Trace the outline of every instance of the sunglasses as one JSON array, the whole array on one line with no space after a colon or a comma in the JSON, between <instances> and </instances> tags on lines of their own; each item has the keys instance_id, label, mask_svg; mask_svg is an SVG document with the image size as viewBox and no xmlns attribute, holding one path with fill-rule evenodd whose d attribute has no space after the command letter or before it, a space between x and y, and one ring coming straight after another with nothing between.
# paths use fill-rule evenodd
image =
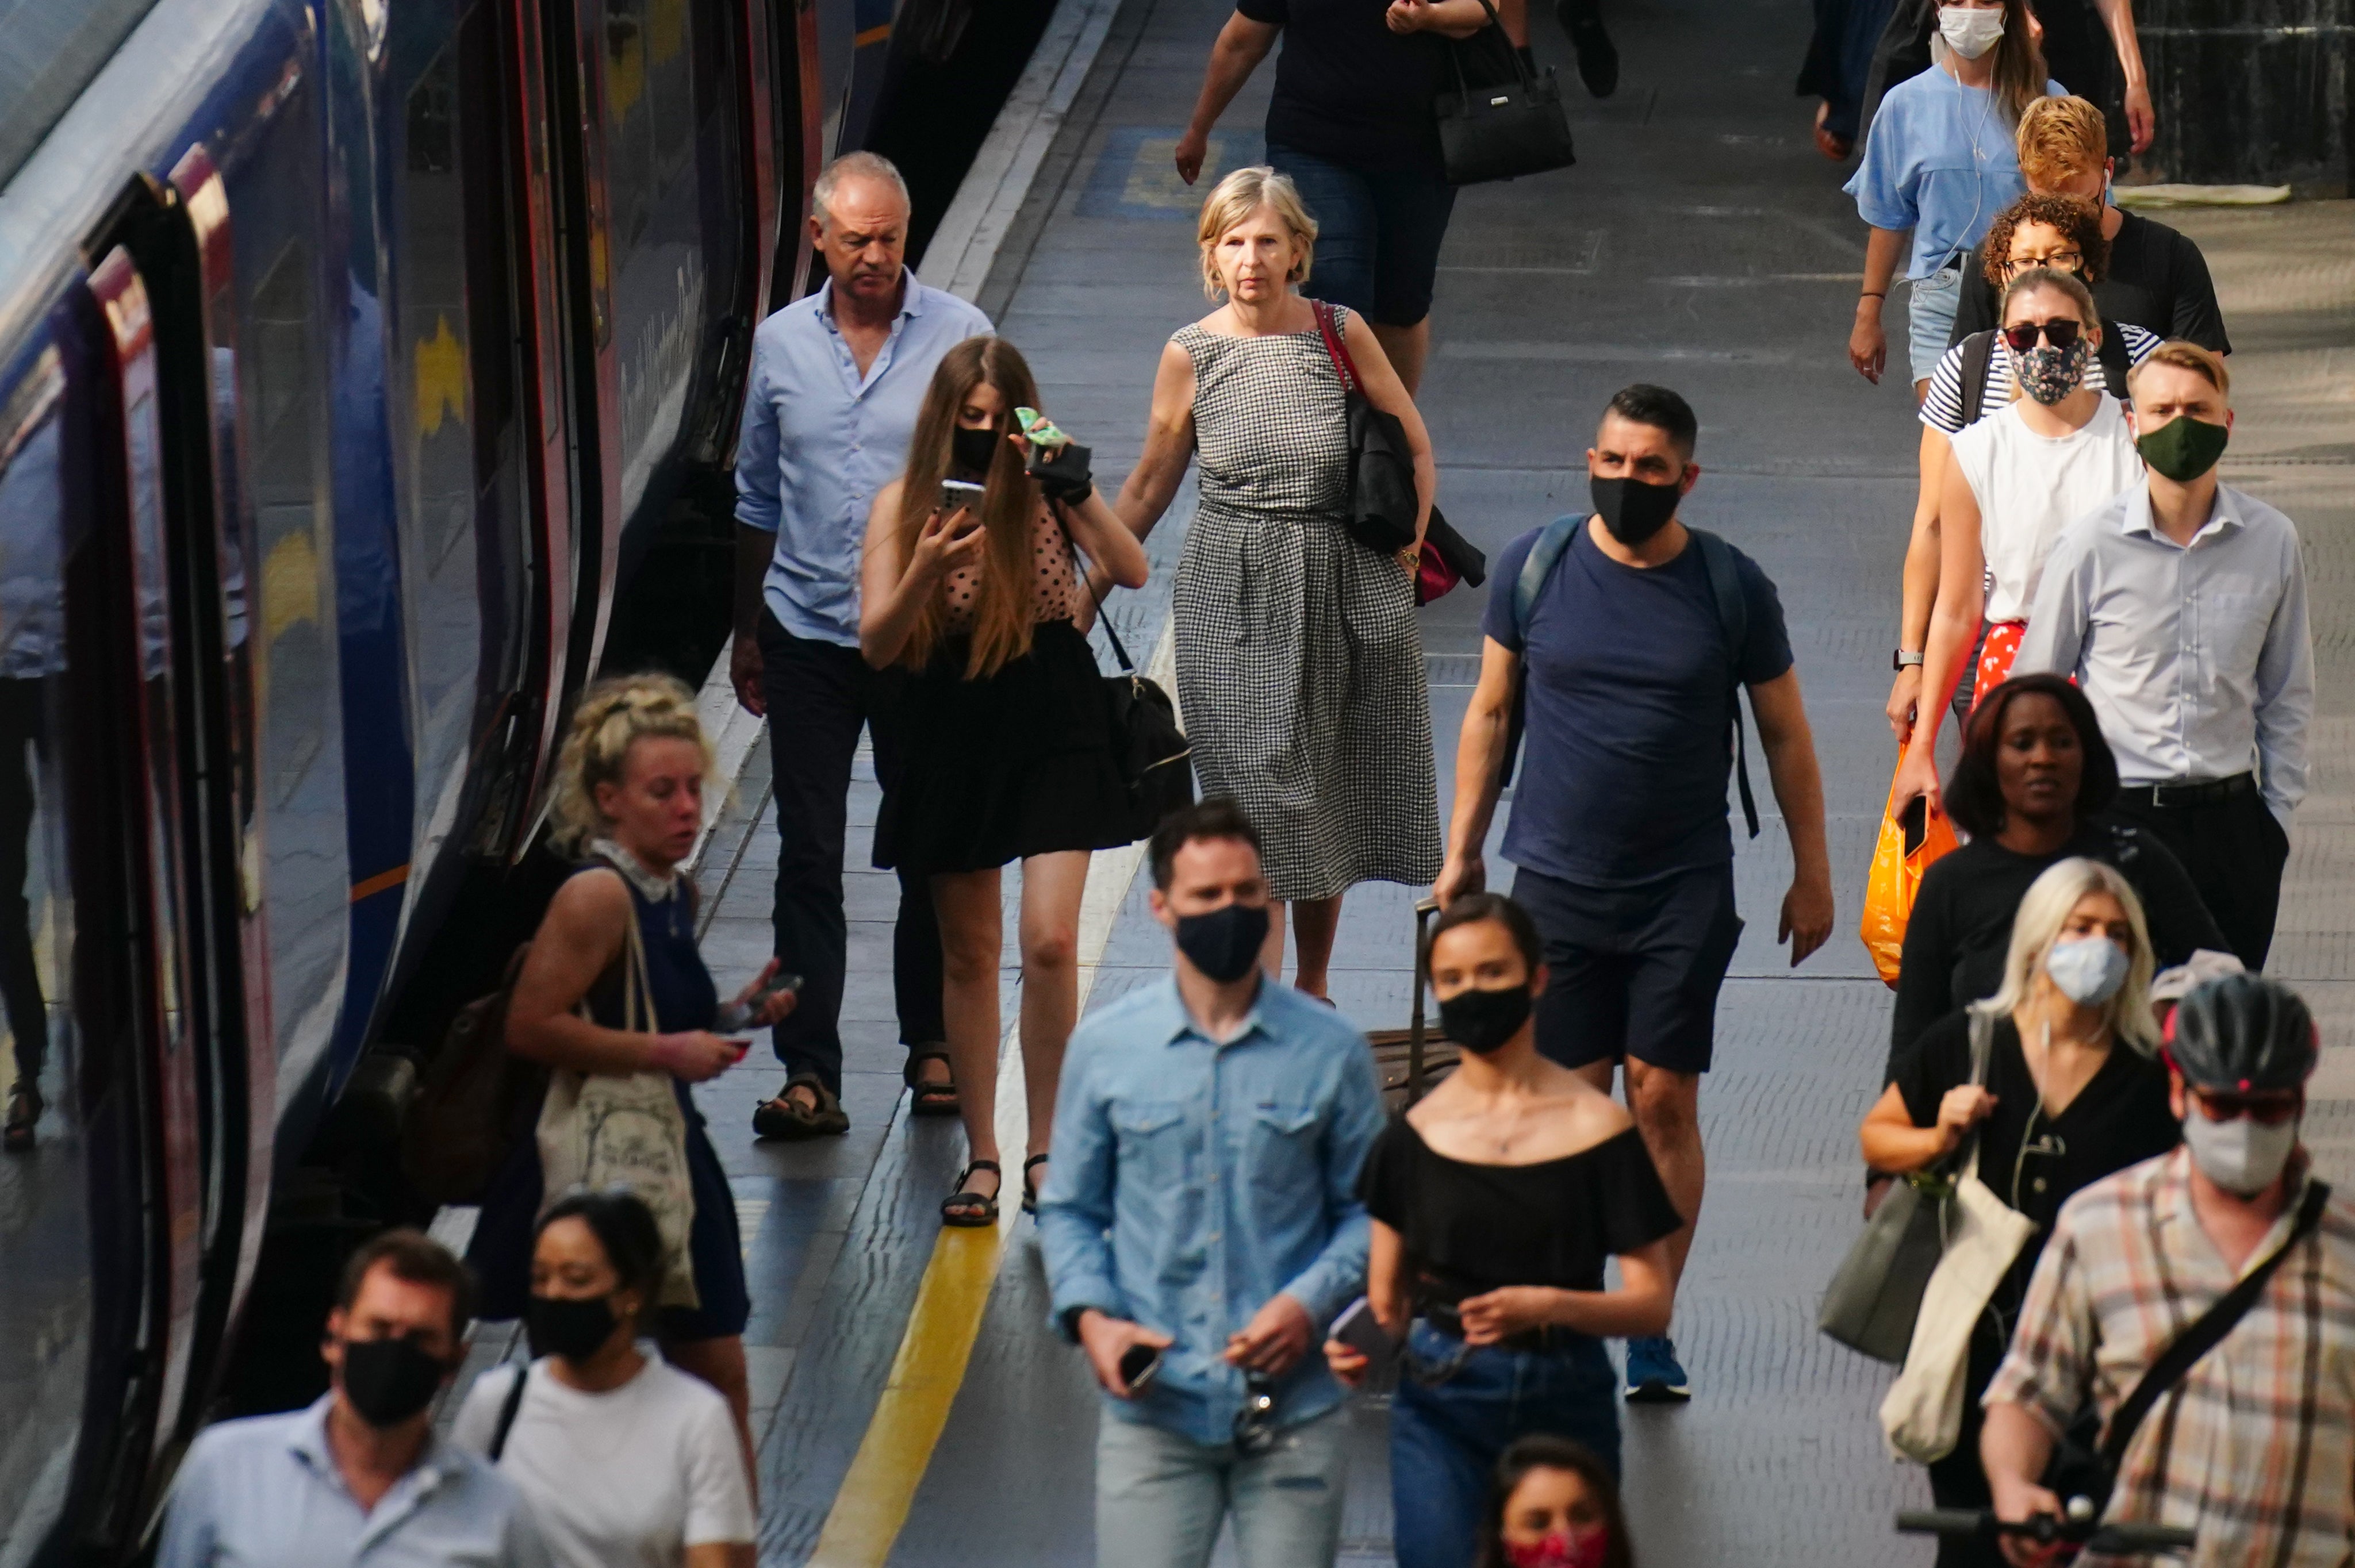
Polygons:
<instances>
[{"instance_id":1,"label":"sunglasses","mask_svg":"<svg viewBox=\"0 0 2355 1568\"><path fill-rule=\"evenodd\" d=\"M2041 323L2028 323L2003 328L2001 336L2013 352L2024 355L2035 347L2040 334L2055 350L2065 352L2077 343L2083 329L2082 323L2063 318Z\"/></svg>"},{"instance_id":2,"label":"sunglasses","mask_svg":"<svg viewBox=\"0 0 2355 1568\"><path fill-rule=\"evenodd\" d=\"M1263 1456L1273 1448L1277 1436L1274 1425L1275 1397L1273 1382L1253 1373L1247 1375L1245 1399L1231 1423L1231 1441L1238 1457L1248 1459Z\"/></svg>"},{"instance_id":3,"label":"sunglasses","mask_svg":"<svg viewBox=\"0 0 2355 1568\"><path fill-rule=\"evenodd\" d=\"M2083 265L2083 255L2075 251L2062 251L2041 257L2008 260L2003 265L2007 276L2015 276L2023 271L2038 268L2045 268L2077 272Z\"/></svg>"},{"instance_id":4,"label":"sunglasses","mask_svg":"<svg viewBox=\"0 0 2355 1568\"><path fill-rule=\"evenodd\" d=\"M2300 1099L2296 1095L2260 1097L2217 1093L2200 1089L2192 1091L2202 1115L2211 1122L2226 1122L2246 1118L2266 1127L2278 1127L2295 1118L2300 1108Z\"/></svg>"}]
</instances>

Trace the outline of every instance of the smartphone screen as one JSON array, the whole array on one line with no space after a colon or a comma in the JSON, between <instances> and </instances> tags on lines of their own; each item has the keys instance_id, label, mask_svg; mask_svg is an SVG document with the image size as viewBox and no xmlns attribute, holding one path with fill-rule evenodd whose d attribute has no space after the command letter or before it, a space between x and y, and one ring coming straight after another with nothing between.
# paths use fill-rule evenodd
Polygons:
<instances>
[{"instance_id":1,"label":"smartphone screen","mask_svg":"<svg viewBox=\"0 0 2355 1568\"><path fill-rule=\"evenodd\" d=\"M1150 1383L1159 1369L1161 1352L1158 1348L1142 1342L1130 1345L1120 1360L1119 1370L1123 1380L1132 1393L1140 1390Z\"/></svg>"}]
</instances>

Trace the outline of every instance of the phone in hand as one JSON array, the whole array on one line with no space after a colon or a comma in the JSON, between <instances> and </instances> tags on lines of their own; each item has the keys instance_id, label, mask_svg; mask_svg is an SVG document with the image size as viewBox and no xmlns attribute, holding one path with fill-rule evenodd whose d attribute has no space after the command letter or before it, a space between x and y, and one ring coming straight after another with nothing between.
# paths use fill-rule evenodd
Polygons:
<instances>
[{"instance_id":1,"label":"phone in hand","mask_svg":"<svg viewBox=\"0 0 2355 1568\"><path fill-rule=\"evenodd\" d=\"M763 1011L771 998L780 993L790 993L797 996L804 984L803 977L796 974L781 974L773 978L771 983L745 1002L724 1001L719 1004L714 1024L714 1033L730 1033L751 1026L752 1020Z\"/></svg>"},{"instance_id":2,"label":"phone in hand","mask_svg":"<svg viewBox=\"0 0 2355 1568\"><path fill-rule=\"evenodd\" d=\"M1360 1297L1345 1308L1331 1325L1330 1337L1368 1357L1367 1376L1377 1380L1387 1373L1400 1349L1376 1317L1367 1298Z\"/></svg>"},{"instance_id":3,"label":"phone in hand","mask_svg":"<svg viewBox=\"0 0 2355 1568\"><path fill-rule=\"evenodd\" d=\"M986 486L980 483L953 479L945 479L941 482L942 506L944 511L967 510L978 516L986 495Z\"/></svg>"},{"instance_id":4,"label":"phone in hand","mask_svg":"<svg viewBox=\"0 0 2355 1568\"><path fill-rule=\"evenodd\" d=\"M1157 1374L1161 1364L1161 1348L1140 1341L1133 1344L1124 1352L1118 1364L1119 1372L1131 1395L1137 1393L1148 1385Z\"/></svg>"}]
</instances>

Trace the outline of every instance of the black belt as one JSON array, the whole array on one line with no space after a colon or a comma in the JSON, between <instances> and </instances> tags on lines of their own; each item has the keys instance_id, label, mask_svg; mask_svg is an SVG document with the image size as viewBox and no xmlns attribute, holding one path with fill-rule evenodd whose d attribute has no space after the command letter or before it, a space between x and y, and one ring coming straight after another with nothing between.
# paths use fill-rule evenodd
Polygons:
<instances>
[{"instance_id":1,"label":"black belt","mask_svg":"<svg viewBox=\"0 0 2355 1568\"><path fill-rule=\"evenodd\" d=\"M2253 772L2245 771L2222 779L2125 786L2119 790L2119 797L2160 809L2219 804L2235 797L2258 793L2258 786Z\"/></svg>"}]
</instances>

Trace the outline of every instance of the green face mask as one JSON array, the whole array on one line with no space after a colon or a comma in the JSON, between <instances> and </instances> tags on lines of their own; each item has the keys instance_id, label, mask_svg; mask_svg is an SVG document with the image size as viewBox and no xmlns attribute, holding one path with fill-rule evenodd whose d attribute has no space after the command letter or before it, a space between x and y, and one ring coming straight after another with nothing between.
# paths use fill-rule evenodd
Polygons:
<instances>
[{"instance_id":1,"label":"green face mask","mask_svg":"<svg viewBox=\"0 0 2355 1568\"><path fill-rule=\"evenodd\" d=\"M2186 482L2206 473L2217 464L2230 440L2227 427L2180 416L2138 437L2136 448L2151 470L2177 482Z\"/></svg>"}]
</instances>

